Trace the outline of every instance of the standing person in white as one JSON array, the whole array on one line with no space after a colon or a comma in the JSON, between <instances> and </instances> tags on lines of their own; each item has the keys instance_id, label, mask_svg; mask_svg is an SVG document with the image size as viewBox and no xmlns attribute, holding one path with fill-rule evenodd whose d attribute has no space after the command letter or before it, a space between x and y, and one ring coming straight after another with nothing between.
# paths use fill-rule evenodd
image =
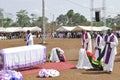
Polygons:
<instances>
[{"instance_id":1,"label":"standing person in white","mask_svg":"<svg viewBox=\"0 0 120 80\"><path fill-rule=\"evenodd\" d=\"M93 52L92 51L92 47L91 36L89 32L83 31L82 32L82 47L87 51Z\"/></svg>"},{"instance_id":2,"label":"standing person in white","mask_svg":"<svg viewBox=\"0 0 120 80\"><path fill-rule=\"evenodd\" d=\"M30 30L27 30L27 33L25 41L26 39L26 45L29 45L27 46L32 45L34 44L33 39L32 32L31 34Z\"/></svg>"},{"instance_id":3,"label":"standing person in white","mask_svg":"<svg viewBox=\"0 0 120 80\"><path fill-rule=\"evenodd\" d=\"M101 35L99 33L95 33L95 34L94 38L95 36L94 43L94 52L96 59L99 57L102 52L104 46L102 44L103 39Z\"/></svg>"},{"instance_id":4,"label":"standing person in white","mask_svg":"<svg viewBox=\"0 0 120 80\"><path fill-rule=\"evenodd\" d=\"M104 42L103 40L103 44L106 48L105 53L103 60L104 58L104 71L107 71L108 73L112 73L114 64L115 56L117 53L117 49L116 48L118 44L118 39L117 38L112 31L113 30L108 30L107 33L103 38Z\"/></svg>"}]
</instances>

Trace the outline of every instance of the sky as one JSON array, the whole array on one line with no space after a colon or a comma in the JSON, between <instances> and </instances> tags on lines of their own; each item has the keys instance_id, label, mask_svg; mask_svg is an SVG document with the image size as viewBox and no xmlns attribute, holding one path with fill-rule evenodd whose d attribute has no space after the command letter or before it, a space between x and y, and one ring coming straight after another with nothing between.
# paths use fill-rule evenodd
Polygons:
<instances>
[{"instance_id":1,"label":"sky","mask_svg":"<svg viewBox=\"0 0 120 80\"><path fill-rule=\"evenodd\" d=\"M73 9L75 13L80 13L80 14L85 16L89 21L91 17L90 16L90 6L91 0L44 0L45 2L45 16L50 20L48 21L52 21L56 19L60 14L64 14L64 15L71 9ZM26 10L29 14L33 13L39 15L37 16L42 16L42 0L0 0L0 8L4 9L4 12L2 13L6 14L4 15L10 17L14 19L16 18L16 12L19 12L21 10ZM105 10L106 14L106 17L110 16L113 17L117 15L118 14L120 14L120 7L119 0L93 0L94 2L93 4L94 8L101 9L103 1L105 1L106 11ZM100 12L102 13L102 11ZM102 14L100 15L102 16Z\"/></svg>"}]
</instances>

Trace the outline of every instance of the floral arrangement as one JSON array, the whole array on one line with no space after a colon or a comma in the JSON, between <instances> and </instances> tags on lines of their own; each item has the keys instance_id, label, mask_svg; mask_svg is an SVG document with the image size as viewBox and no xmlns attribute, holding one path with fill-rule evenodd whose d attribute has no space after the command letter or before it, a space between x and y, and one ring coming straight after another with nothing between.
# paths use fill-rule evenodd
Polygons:
<instances>
[{"instance_id":1,"label":"floral arrangement","mask_svg":"<svg viewBox=\"0 0 120 80\"><path fill-rule=\"evenodd\" d=\"M42 69L40 70L38 75L40 76L38 77L45 78L52 77L56 77L60 75L59 71L58 71L54 69Z\"/></svg>"},{"instance_id":2,"label":"floral arrangement","mask_svg":"<svg viewBox=\"0 0 120 80\"><path fill-rule=\"evenodd\" d=\"M22 80L23 77L21 73L13 70L1 70L0 73L0 80Z\"/></svg>"}]
</instances>

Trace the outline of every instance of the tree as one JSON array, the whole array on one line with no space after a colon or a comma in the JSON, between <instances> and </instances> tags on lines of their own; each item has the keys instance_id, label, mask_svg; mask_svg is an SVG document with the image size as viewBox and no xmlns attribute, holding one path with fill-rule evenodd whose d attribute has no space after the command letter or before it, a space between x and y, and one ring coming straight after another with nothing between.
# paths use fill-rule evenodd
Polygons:
<instances>
[{"instance_id":1,"label":"tree","mask_svg":"<svg viewBox=\"0 0 120 80\"><path fill-rule=\"evenodd\" d=\"M68 24L72 24L72 18L74 14L74 11L72 9L68 11L66 15L67 15L68 19Z\"/></svg>"},{"instance_id":2,"label":"tree","mask_svg":"<svg viewBox=\"0 0 120 80\"><path fill-rule=\"evenodd\" d=\"M17 15L17 21L21 27L30 26L31 26L30 19L29 15L28 17L28 12L25 10L19 10L21 11L17 12L16 17Z\"/></svg>"},{"instance_id":3,"label":"tree","mask_svg":"<svg viewBox=\"0 0 120 80\"><path fill-rule=\"evenodd\" d=\"M74 13L74 11L72 10L70 10L66 13L68 14L63 15L62 13L58 18L57 16L56 23L59 25L65 25L72 26L76 25L87 24L88 25L87 19L82 15L81 15L78 13Z\"/></svg>"},{"instance_id":4,"label":"tree","mask_svg":"<svg viewBox=\"0 0 120 80\"><path fill-rule=\"evenodd\" d=\"M13 21L11 18L5 18L4 21L4 27L10 27Z\"/></svg>"},{"instance_id":5,"label":"tree","mask_svg":"<svg viewBox=\"0 0 120 80\"><path fill-rule=\"evenodd\" d=\"M72 21L73 25L81 25L86 23L87 21L87 20L84 16L79 14L80 13L74 13L74 15L72 17Z\"/></svg>"},{"instance_id":6,"label":"tree","mask_svg":"<svg viewBox=\"0 0 120 80\"><path fill-rule=\"evenodd\" d=\"M3 11L4 11L1 7L0 9L0 26L3 27L4 25L3 26L4 21L3 23L4 20L4 18Z\"/></svg>"},{"instance_id":7,"label":"tree","mask_svg":"<svg viewBox=\"0 0 120 80\"><path fill-rule=\"evenodd\" d=\"M67 23L67 16L62 14L58 17L57 16L56 23L59 25L66 25Z\"/></svg>"},{"instance_id":8,"label":"tree","mask_svg":"<svg viewBox=\"0 0 120 80\"><path fill-rule=\"evenodd\" d=\"M75 13L72 18L72 21L74 25L79 25L81 23L80 14L79 13Z\"/></svg>"},{"instance_id":9,"label":"tree","mask_svg":"<svg viewBox=\"0 0 120 80\"><path fill-rule=\"evenodd\" d=\"M81 21L81 23L83 23L87 22L87 18L86 20L85 16L81 15L80 17Z\"/></svg>"},{"instance_id":10,"label":"tree","mask_svg":"<svg viewBox=\"0 0 120 80\"><path fill-rule=\"evenodd\" d=\"M116 17L115 15L114 22L114 27L116 23L116 26L120 26L120 15L119 13Z\"/></svg>"},{"instance_id":11,"label":"tree","mask_svg":"<svg viewBox=\"0 0 120 80\"><path fill-rule=\"evenodd\" d=\"M15 22L14 22L10 25L12 26L19 27L19 23Z\"/></svg>"},{"instance_id":12,"label":"tree","mask_svg":"<svg viewBox=\"0 0 120 80\"><path fill-rule=\"evenodd\" d=\"M36 26L35 23L36 18L37 20L37 15L33 13L31 15L32 24L31 22L32 26Z\"/></svg>"},{"instance_id":13,"label":"tree","mask_svg":"<svg viewBox=\"0 0 120 80\"><path fill-rule=\"evenodd\" d=\"M36 26L40 26L42 29L42 22L43 18L42 17L38 17L38 19L34 21L34 22ZM45 23L48 23L48 18L45 17L44 21L45 19Z\"/></svg>"}]
</instances>

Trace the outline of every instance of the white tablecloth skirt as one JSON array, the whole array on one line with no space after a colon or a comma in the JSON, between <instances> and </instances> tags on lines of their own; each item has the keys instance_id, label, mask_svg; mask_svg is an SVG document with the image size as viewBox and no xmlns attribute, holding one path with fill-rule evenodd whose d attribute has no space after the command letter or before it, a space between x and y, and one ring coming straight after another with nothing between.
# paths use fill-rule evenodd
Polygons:
<instances>
[{"instance_id":1,"label":"white tablecloth skirt","mask_svg":"<svg viewBox=\"0 0 120 80\"><path fill-rule=\"evenodd\" d=\"M81 48L79 51L79 58L78 62L76 66L77 69L92 69L93 68L89 61L88 57L86 53L85 49Z\"/></svg>"},{"instance_id":2,"label":"white tablecloth skirt","mask_svg":"<svg viewBox=\"0 0 120 80\"><path fill-rule=\"evenodd\" d=\"M3 67L5 69L10 69L19 68L31 66L33 65L42 63L46 61L46 47L41 45L33 45L29 46L24 46L16 47L8 48L0 50L0 67Z\"/></svg>"}]
</instances>

